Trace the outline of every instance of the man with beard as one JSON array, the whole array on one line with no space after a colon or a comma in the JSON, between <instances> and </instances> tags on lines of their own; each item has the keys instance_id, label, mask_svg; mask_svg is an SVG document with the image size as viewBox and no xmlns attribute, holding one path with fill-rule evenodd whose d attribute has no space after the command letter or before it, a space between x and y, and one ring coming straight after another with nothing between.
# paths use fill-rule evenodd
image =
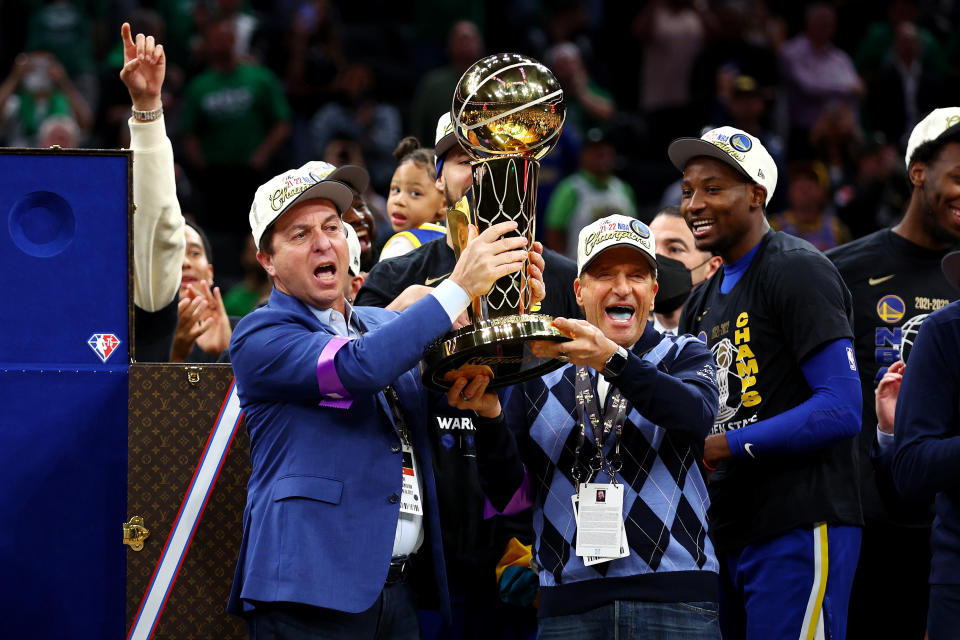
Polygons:
<instances>
[{"instance_id":1,"label":"man with beard","mask_svg":"<svg viewBox=\"0 0 960 640\"><path fill-rule=\"evenodd\" d=\"M844 638L848 600L859 548L862 523L853 438L860 430L861 396L851 338L852 301L835 267L808 242L770 229L764 213L777 183L777 167L759 139L732 127L719 127L698 138L678 138L667 150L672 163L682 171L681 210L699 249L720 255L724 266L689 298L680 322L680 333L696 334L713 350L718 370L719 407L714 431L704 442L704 465L710 472L710 525L720 564L720 621L725 637L758 640L772 638Z\"/></svg>"},{"instance_id":2,"label":"man with beard","mask_svg":"<svg viewBox=\"0 0 960 640\"><path fill-rule=\"evenodd\" d=\"M927 315L956 299L958 294L941 273L940 260L960 238L960 107L934 109L911 133L905 159L912 188L911 198L902 220L892 228L882 230L827 252L853 294L855 342L863 395L862 427L858 449L865 523L862 548L850 602L849 638L891 637L921 640L926 624L930 562L931 502L903 500L890 484L889 475L870 461L873 447L894 436L878 430L873 398L876 386L892 364L907 357L911 340ZM895 610L884 611L875 606L893 592L899 593ZM890 562L891 548L897 549L897 562Z\"/></svg>"},{"instance_id":3,"label":"man with beard","mask_svg":"<svg viewBox=\"0 0 960 640\"><path fill-rule=\"evenodd\" d=\"M400 311L416 301L449 276L456 262L449 233L445 239L434 240L396 259L380 262L371 270L356 300L358 305L377 306ZM466 201L472 188L472 159L457 141L449 112L439 117L435 141L435 151L437 159L437 186L443 193L448 208L469 206ZM563 317L580 317L580 312L573 294L572 283L576 276L575 262L545 247L542 252L546 267L544 274L547 296L532 312Z\"/></svg>"},{"instance_id":4,"label":"man with beard","mask_svg":"<svg viewBox=\"0 0 960 640\"><path fill-rule=\"evenodd\" d=\"M528 637L535 629L534 613L530 607L508 606L499 601L495 568L504 553L504 548L512 536L529 545L533 537L529 511L494 517L494 510L485 504L485 497L480 487L476 461L474 413L453 408L439 395L429 418L429 431L438 481L438 495L456 629L439 631L437 637L449 637L453 634L475 634L479 637L517 638ZM402 311L431 291L449 276L456 262L449 233L446 238L431 241L404 255L378 262L369 273L355 303ZM437 187L442 190L448 207L466 207L472 185L471 159L457 141L448 112L439 118L435 141L437 160ZM576 268L575 262L544 248L546 298L531 311L553 316L577 318L581 315L573 291ZM524 589L516 589L511 601L528 605L534 594ZM430 638L430 621L423 620L424 637ZM528 571L531 583L535 584L535 575Z\"/></svg>"}]
</instances>

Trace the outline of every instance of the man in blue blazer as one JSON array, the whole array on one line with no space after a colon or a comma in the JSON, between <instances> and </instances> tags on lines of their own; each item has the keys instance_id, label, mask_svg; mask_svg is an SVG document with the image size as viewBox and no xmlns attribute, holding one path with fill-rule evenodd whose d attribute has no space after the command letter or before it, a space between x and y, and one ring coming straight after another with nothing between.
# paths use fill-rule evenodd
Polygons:
<instances>
[{"instance_id":1,"label":"man in blue blazer","mask_svg":"<svg viewBox=\"0 0 960 640\"><path fill-rule=\"evenodd\" d=\"M240 554L228 610L246 615L250 638L418 638L417 618L407 577L410 564L431 564L442 610L449 609L430 450L425 431L427 397L415 368L425 347L451 329L472 298L487 292L498 277L520 270L529 255L536 296L542 296L542 257L524 249L524 238L500 238L517 225L503 222L473 237L447 282L400 314L377 308L354 307L343 297L350 281L348 244L340 214L352 204L352 191L342 183L327 178L334 167L312 163L276 176L257 190L249 217L261 264L275 282L269 304L243 318L234 331L230 351L250 439L251 473Z\"/></svg>"}]
</instances>

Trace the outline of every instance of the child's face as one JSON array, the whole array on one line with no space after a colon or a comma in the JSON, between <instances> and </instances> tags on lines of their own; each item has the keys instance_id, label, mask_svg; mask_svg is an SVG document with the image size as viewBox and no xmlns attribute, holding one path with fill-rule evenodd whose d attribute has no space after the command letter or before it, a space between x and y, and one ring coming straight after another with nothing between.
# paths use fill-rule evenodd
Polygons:
<instances>
[{"instance_id":1,"label":"child's face","mask_svg":"<svg viewBox=\"0 0 960 640\"><path fill-rule=\"evenodd\" d=\"M434 179L428 175L426 170L411 162L405 162L397 168L392 178L387 203L387 208L393 230L397 232L417 227L426 222L433 222L443 218L443 195L436 187Z\"/></svg>"}]
</instances>

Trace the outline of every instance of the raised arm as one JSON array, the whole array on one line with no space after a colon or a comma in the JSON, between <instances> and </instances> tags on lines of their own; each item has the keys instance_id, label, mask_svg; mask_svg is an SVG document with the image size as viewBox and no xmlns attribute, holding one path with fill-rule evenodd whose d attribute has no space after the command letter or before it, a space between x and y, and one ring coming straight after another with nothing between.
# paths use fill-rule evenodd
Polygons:
<instances>
[{"instance_id":1,"label":"raised arm","mask_svg":"<svg viewBox=\"0 0 960 640\"><path fill-rule=\"evenodd\" d=\"M311 330L308 326L283 321L271 322L268 315L260 315L238 325L231 347L231 354L238 379L257 379L257 392L269 397L303 401L332 398L341 400L343 406L348 406L350 398L377 392L418 363L425 347L449 330L473 297L486 293L498 278L521 269L527 256L524 237L500 237L516 228L516 222L505 222L490 228L477 237L475 228L471 228L471 239L448 280L399 315L357 339L349 339Z\"/></svg>"},{"instance_id":2,"label":"raised arm","mask_svg":"<svg viewBox=\"0 0 960 640\"><path fill-rule=\"evenodd\" d=\"M181 267L185 249L184 222L176 196L172 145L166 135L163 117L161 113L151 120L142 120L132 116L129 121L133 157L134 225L134 301L137 306L147 311L156 311L170 304L176 296L181 278ZM156 44L153 37L139 34L133 39L128 22L121 27L125 63L119 75L130 93L133 111L141 112L140 119L162 108L161 91L165 73L166 61L162 45Z\"/></svg>"}]
</instances>

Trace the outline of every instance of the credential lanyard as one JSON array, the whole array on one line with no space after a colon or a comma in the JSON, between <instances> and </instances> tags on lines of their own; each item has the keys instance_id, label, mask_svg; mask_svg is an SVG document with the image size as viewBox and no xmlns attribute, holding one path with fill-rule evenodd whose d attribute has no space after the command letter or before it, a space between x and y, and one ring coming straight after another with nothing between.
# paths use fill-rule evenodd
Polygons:
<instances>
[{"instance_id":1,"label":"credential lanyard","mask_svg":"<svg viewBox=\"0 0 960 640\"><path fill-rule=\"evenodd\" d=\"M580 432L571 475L578 486L582 478L580 459L580 452L586 439L587 424L589 424L597 452L593 458L583 465L588 472L584 482L590 482L601 469L605 469L611 478L610 482L616 484L615 475L623 465L620 456L620 445L627 402L620 392L611 385L609 401L601 423L600 416L589 372L586 367L577 367L575 377L575 394L580 425ZM613 455L609 461L602 451L609 439L612 433L615 443Z\"/></svg>"},{"instance_id":2,"label":"credential lanyard","mask_svg":"<svg viewBox=\"0 0 960 640\"><path fill-rule=\"evenodd\" d=\"M387 385L384 390L384 394L392 415L399 436L403 445L412 446L408 429L403 414L399 396L393 385Z\"/></svg>"},{"instance_id":3,"label":"credential lanyard","mask_svg":"<svg viewBox=\"0 0 960 640\"><path fill-rule=\"evenodd\" d=\"M392 384L388 384L384 389L384 394L386 402L389 408L397 431L403 445L412 447L409 431L404 416L403 411L398 392ZM362 336L368 331L358 317L359 332Z\"/></svg>"}]
</instances>

